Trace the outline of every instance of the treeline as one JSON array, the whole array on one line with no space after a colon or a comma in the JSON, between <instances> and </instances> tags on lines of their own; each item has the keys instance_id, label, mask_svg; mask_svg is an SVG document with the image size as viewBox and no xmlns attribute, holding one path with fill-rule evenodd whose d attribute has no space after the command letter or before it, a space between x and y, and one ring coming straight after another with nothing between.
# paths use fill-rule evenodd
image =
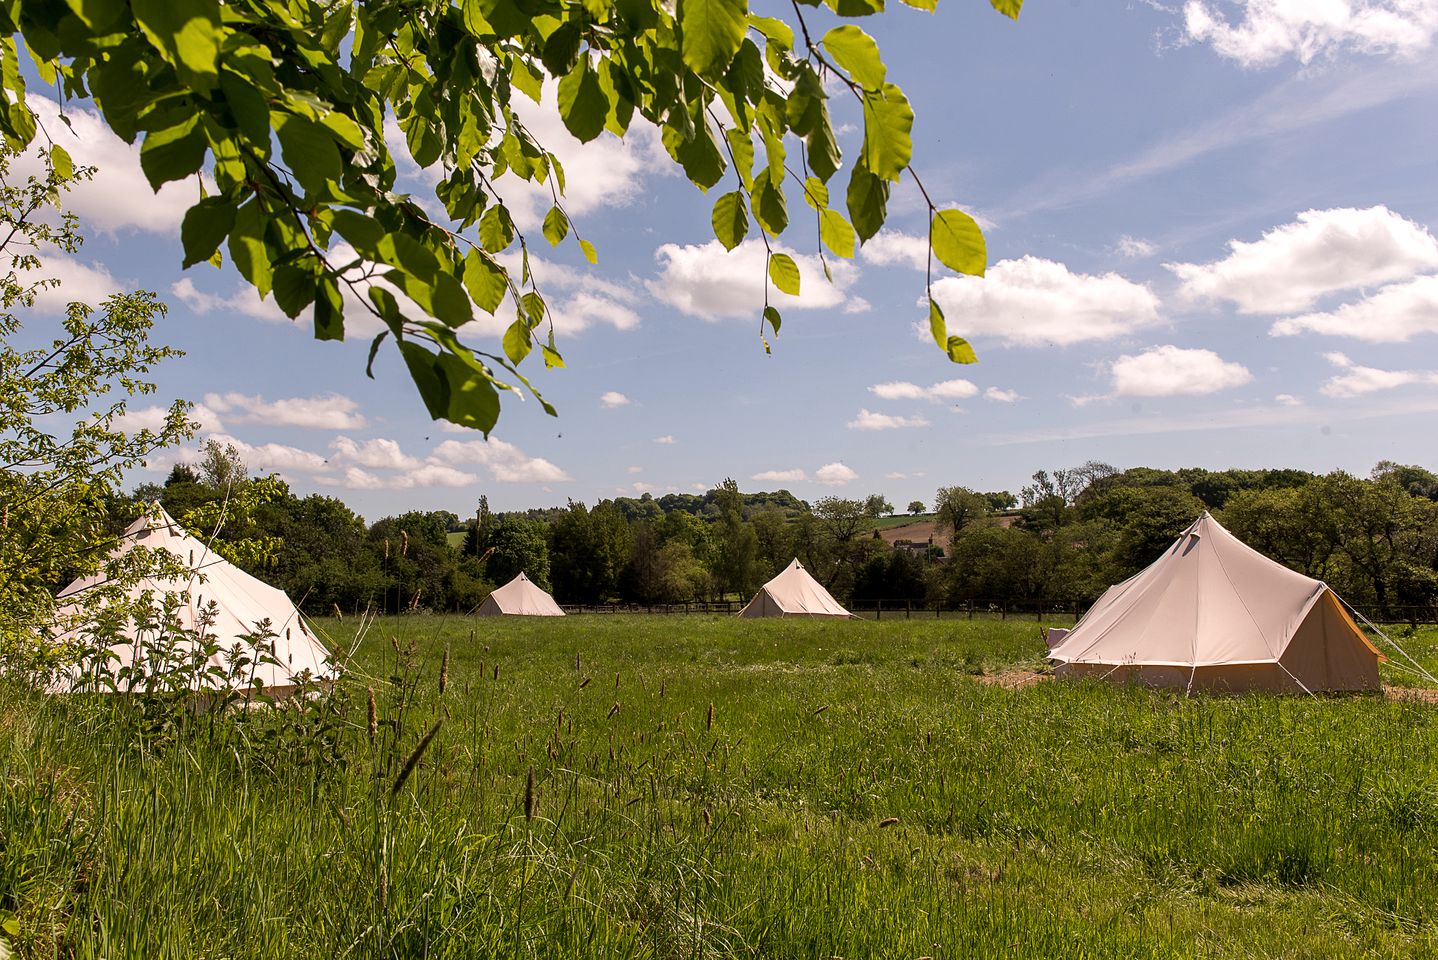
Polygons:
<instances>
[{"instance_id":1,"label":"treeline","mask_svg":"<svg viewBox=\"0 0 1438 960\"><path fill-rule=\"evenodd\" d=\"M164 484L143 486L113 510L117 527L153 498L231 559L289 593L308 611L470 611L521 570L565 604L631 603L652 604L746 598L796 557L842 601L1048 601L1083 604L1147 565L1205 508L1253 547L1301 572L1326 581L1352 602L1382 612L1438 602L1438 476L1422 468L1381 462L1369 478L1288 470L1118 469L1099 463L1037 473L1018 494L943 487L936 492L931 514L938 536L891 544L878 535L895 510L882 495L803 502L786 491L746 494L730 479L705 494L627 497L516 512L491 512L482 496L472 517L445 511L410 511L368 524L336 497L296 495L275 478L249 478L234 451L211 446L198 467L176 466ZM915 500L907 511L922 514L926 505Z\"/></svg>"}]
</instances>

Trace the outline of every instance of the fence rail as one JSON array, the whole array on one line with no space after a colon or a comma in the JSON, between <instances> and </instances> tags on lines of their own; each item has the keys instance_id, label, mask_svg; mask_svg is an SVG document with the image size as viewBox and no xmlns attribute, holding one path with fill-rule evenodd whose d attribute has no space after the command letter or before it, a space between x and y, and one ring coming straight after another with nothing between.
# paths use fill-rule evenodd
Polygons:
<instances>
[{"instance_id":1,"label":"fence rail","mask_svg":"<svg viewBox=\"0 0 1438 960\"><path fill-rule=\"evenodd\" d=\"M1036 622L1075 622L1090 605L1086 602L1047 600L1009 600L943 602L916 600L852 600L847 608L859 618L877 620L902 619L965 619L1030 620ZM560 605L566 614L735 615L748 601L713 601L680 604L638 604L628 603ZM1382 623L1438 624L1438 605L1391 605L1386 608L1372 608L1361 611L1372 621Z\"/></svg>"}]
</instances>

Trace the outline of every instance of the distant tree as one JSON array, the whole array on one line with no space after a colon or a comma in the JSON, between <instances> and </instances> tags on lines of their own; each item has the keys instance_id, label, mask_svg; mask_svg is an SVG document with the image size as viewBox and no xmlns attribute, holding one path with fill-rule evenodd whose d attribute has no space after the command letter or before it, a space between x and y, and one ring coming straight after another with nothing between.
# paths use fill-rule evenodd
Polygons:
<instances>
[{"instance_id":1,"label":"distant tree","mask_svg":"<svg viewBox=\"0 0 1438 960\"><path fill-rule=\"evenodd\" d=\"M513 515L502 515L491 520L488 524L482 553L492 550L483 568L487 579L497 586L505 584L522 572L532 581L545 590L550 589L550 561L547 525L542 522Z\"/></svg>"},{"instance_id":2,"label":"distant tree","mask_svg":"<svg viewBox=\"0 0 1438 960\"><path fill-rule=\"evenodd\" d=\"M199 473L189 464L182 462L174 464L163 485L167 487L182 484L198 484L201 480Z\"/></svg>"},{"instance_id":3,"label":"distant tree","mask_svg":"<svg viewBox=\"0 0 1438 960\"><path fill-rule=\"evenodd\" d=\"M1018 506L1018 498L1009 491L997 491L979 494L989 503L991 510L997 512L1010 510Z\"/></svg>"},{"instance_id":4,"label":"distant tree","mask_svg":"<svg viewBox=\"0 0 1438 960\"><path fill-rule=\"evenodd\" d=\"M959 535L968 527L989 514L992 506L985 497L965 487L955 486L939 488L935 495L934 504L934 511L938 525L949 530L955 536Z\"/></svg>"},{"instance_id":5,"label":"distant tree","mask_svg":"<svg viewBox=\"0 0 1438 960\"><path fill-rule=\"evenodd\" d=\"M907 512L913 515L919 515L925 513L925 505L923 501L917 500L913 500L908 505Z\"/></svg>"},{"instance_id":6,"label":"distant tree","mask_svg":"<svg viewBox=\"0 0 1438 960\"><path fill-rule=\"evenodd\" d=\"M247 466L233 444L221 444L213 439L209 439L202 445L198 471L202 483L222 493L234 484L244 480L248 474Z\"/></svg>"},{"instance_id":7,"label":"distant tree","mask_svg":"<svg viewBox=\"0 0 1438 960\"><path fill-rule=\"evenodd\" d=\"M588 604L604 602L617 594L620 575L628 561L631 534L621 512L609 501L602 501L591 510L581 502L570 501L568 510L560 514L550 529L551 578L556 599L561 603Z\"/></svg>"},{"instance_id":8,"label":"distant tree","mask_svg":"<svg viewBox=\"0 0 1438 960\"><path fill-rule=\"evenodd\" d=\"M869 516L876 519L882 516L890 515L895 511L893 506L882 494L871 494L864 500L865 510Z\"/></svg>"}]
</instances>

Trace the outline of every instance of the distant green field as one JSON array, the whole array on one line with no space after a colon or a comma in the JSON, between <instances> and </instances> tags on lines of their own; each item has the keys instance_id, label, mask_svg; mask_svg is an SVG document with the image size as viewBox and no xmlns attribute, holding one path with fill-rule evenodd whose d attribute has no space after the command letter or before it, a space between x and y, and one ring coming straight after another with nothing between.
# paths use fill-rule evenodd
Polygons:
<instances>
[{"instance_id":1,"label":"distant green field","mask_svg":"<svg viewBox=\"0 0 1438 960\"><path fill-rule=\"evenodd\" d=\"M333 711L261 710L216 719L0 690L0 925L24 957L561 957L565 958L1404 957L1438 955L1438 706L1411 700L1250 696L1194 698L1092 683L1028 682L1014 689L983 679L1041 667L1043 651L1031 621L808 622L613 615L530 621L417 616L379 620L362 639ZM1438 630L1426 627L1403 640L1432 670L1438 665ZM349 649L355 623L321 622L334 647ZM440 728L396 793L407 758L437 721ZM376 740L369 739L368 690L376 694ZM438 685L446 645L452 653L446 693Z\"/></svg>"},{"instance_id":2,"label":"distant green field","mask_svg":"<svg viewBox=\"0 0 1438 960\"><path fill-rule=\"evenodd\" d=\"M936 515L929 513L916 515L898 514L892 516L878 518L875 523L876 528L881 530L904 526L913 523L934 520Z\"/></svg>"},{"instance_id":3,"label":"distant green field","mask_svg":"<svg viewBox=\"0 0 1438 960\"><path fill-rule=\"evenodd\" d=\"M447 532L448 542L451 548L458 550L463 546L467 533L466 531Z\"/></svg>"}]
</instances>

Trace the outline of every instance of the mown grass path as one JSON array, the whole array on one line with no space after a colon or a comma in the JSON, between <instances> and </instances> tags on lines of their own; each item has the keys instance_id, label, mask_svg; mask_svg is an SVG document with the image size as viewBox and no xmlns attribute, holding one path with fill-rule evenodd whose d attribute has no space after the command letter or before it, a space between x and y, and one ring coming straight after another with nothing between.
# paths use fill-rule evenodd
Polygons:
<instances>
[{"instance_id":1,"label":"mown grass path","mask_svg":"<svg viewBox=\"0 0 1438 960\"><path fill-rule=\"evenodd\" d=\"M697 617L602 616L533 621L414 617L382 620L365 636L334 707L254 711L225 719L120 709L111 702L53 701L13 689L0 694L0 914L22 956L132 957L987 957L1333 957L1438 955L1438 706L1374 698L1191 698L1104 685L1049 682L1008 689L973 676L1039 665L1043 649L1033 622L927 621L816 623ZM1405 640L1431 666L1438 631ZM332 642L347 647L354 625L327 622ZM403 777L416 745L439 721L438 733ZM370 734L368 691L375 691L375 737Z\"/></svg>"}]
</instances>

